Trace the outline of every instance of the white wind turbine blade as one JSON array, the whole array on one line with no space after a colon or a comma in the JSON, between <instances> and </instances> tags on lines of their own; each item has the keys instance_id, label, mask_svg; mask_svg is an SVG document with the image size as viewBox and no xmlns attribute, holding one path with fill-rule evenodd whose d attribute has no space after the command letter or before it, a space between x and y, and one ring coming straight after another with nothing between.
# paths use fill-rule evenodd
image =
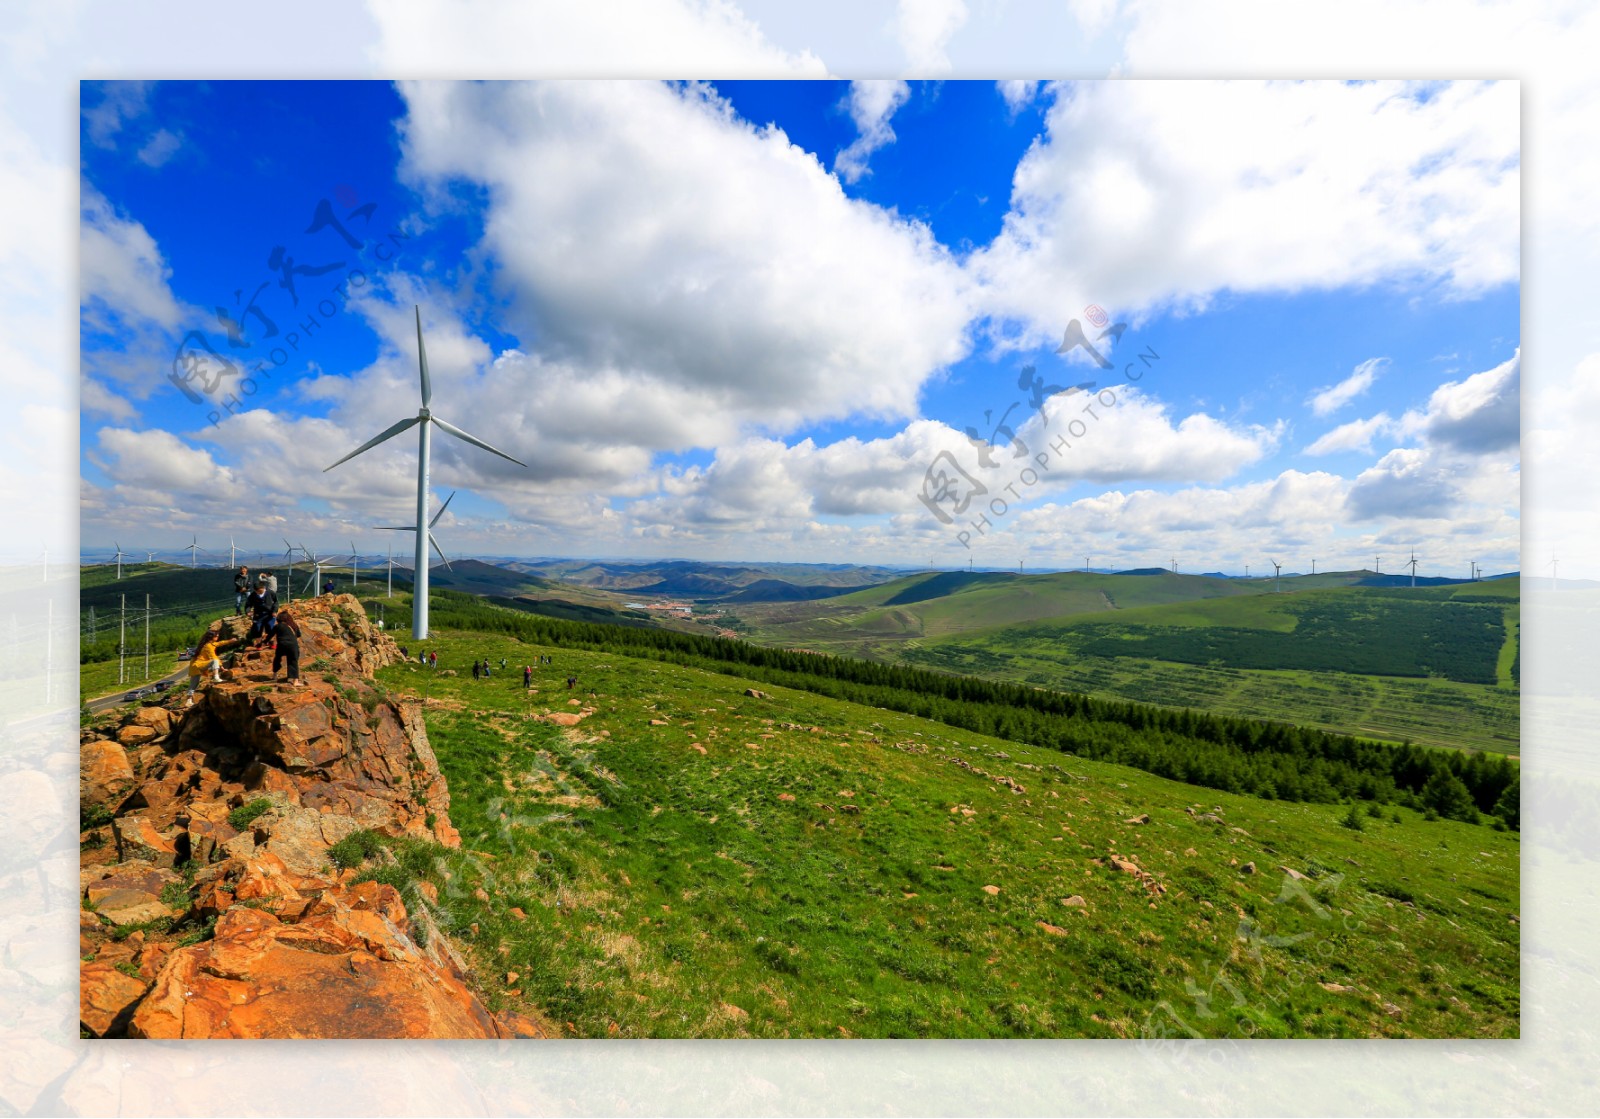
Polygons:
<instances>
[{"instance_id":1,"label":"white wind turbine blade","mask_svg":"<svg viewBox=\"0 0 1600 1119\"><path fill-rule=\"evenodd\" d=\"M452 491L451 495L447 498L439 510L429 522L430 530L433 525L437 524L439 520L443 515L451 501L456 494L456 491Z\"/></svg>"},{"instance_id":2,"label":"white wind turbine blade","mask_svg":"<svg viewBox=\"0 0 1600 1119\"><path fill-rule=\"evenodd\" d=\"M431 383L428 372L420 318L420 307L414 305L418 343L419 361L419 369L422 407L427 408L431 400Z\"/></svg>"},{"instance_id":3,"label":"white wind turbine blade","mask_svg":"<svg viewBox=\"0 0 1600 1119\"><path fill-rule=\"evenodd\" d=\"M453 570L448 559L443 552L431 530L428 533L429 542L435 551L448 570Z\"/></svg>"},{"instance_id":4,"label":"white wind turbine blade","mask_svg":"<svg viewBox=\"0 0 1600 1119\"><path fill-rule=\"evenodd\" d=\"M526 467L526 464L500 451L492 446L445 421L435 416L431 421L440 429L463 441L501 457L518 465Z\"/></svg>"},{"instance_id":5,"label":"white wind turbine blade","mask_svg":"<svg viewBox=\"0 0 1600 1119\"><path fill-rule=\"evenodd\" d=\"M421 417L412 417L396 423L386 430L329 466L322 472L326 472L416 425L421 421Z\"/></svg>"}]
</instances>

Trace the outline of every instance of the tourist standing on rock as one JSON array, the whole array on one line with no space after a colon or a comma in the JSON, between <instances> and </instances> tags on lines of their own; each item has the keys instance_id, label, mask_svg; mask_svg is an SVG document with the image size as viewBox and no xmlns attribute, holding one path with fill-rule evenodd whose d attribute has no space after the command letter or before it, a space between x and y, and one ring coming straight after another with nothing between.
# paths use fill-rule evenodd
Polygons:
<instances>
[{"instance_id":1,"label":"tourist standing on rock","mask_svg":"<svg viewBox=\"0 0 1600 1119\"><path fill-rule=\"evenodd\" d=\"M275 630L276 636L276 649L273 662L272 677L275 681L280 664L287 662L286 682L293 687L300 687L304 684L299 678L299 641L301 629L286 607L277 613Z\"/></svg>"},{"instance_id":2,"label":"tourist standing on rock","mask_svg":"<svg viewBox=\"0 0 1600 1119\"><path fill-rule=\"evenodd\" d=\"M278 605L276 593L269 587L265 575L258 578L256 588L245 602L252 621L247 643L259 643L263 645L271 638L276 619Z\"/></svg>"},{"instance_id":3,"label":"tourist standing on rock","mask_svg":"<svg viewBox=\"0 0 1600 1119\"><path fill-rule=\"evenodd\" d=\"M234 587L236 594L236 614L242 614L244 610L244 604L251 590L248 566L240 566L234 580Z\"/></svg>"}]
</instances>

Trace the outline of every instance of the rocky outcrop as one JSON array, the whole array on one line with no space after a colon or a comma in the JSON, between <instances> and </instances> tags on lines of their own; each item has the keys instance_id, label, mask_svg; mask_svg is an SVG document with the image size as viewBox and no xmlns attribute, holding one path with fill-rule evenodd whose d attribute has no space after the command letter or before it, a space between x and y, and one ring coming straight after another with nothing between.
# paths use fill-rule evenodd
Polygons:
<instances>
[{"instance_id":1,"label":"rocky outcrop","mask_svg":"<svg viewBox=\"0 0 1600 1119\"><path fill-rule=\"evenodd\" d=\"M547 1030L520 1015L492 1015L473 992L459 954L431 924L422 936L396 889L331 866L327 850L352 833L368 831L459 846L449 815L449 795L415 705L388 695L372 678L376 669L401 658L393 641L369 625L358 600L345 594L297 602L292 608L301 626L301 688L272 678L270 649L243 650L191 707L180 694L83 733L80 786L86 821L110 820L82 834L81 1025L86 1036L172 1038L328 1037L467 1038L546 1036ZM209 634L227 641L246 636L243 622L228 617Z\"/></svg>"}]
</instances>

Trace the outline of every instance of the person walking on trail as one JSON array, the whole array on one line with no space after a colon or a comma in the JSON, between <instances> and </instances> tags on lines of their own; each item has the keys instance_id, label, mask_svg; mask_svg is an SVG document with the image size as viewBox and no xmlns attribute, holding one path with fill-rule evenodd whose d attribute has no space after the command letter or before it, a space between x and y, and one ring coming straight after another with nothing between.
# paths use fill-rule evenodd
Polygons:
<instances>
[{"instance_id":1,"label":"person walking on trail","mask_svg":"<svg viewBox=\"0 0 1600 1119\"><path fill-rule=\"evenodd\" d=\"M566 681L568 690L571 690L576 684L576 676L569 676Z\"/></svg>"},{"instance_id":2,"label":"person walking on trail","mask_svg":"<svg viewBox=\"0 0 1600 1119\"><path fill-rule=\"evenodd\" d=\"M430 651L428 656L430 667L436 668L438 663L436 651Z\"/></svg>"},{"instance_id":3,"label":"person walking on trail","mask_svg":"<svg viewBox=\"0 0 1600 1119\"><path fill-rule=\"evenodd\" d=\"M481 677L481 664L475 659L473 663L473 669L472 667L473 677L475 680Z\"/></svg>"},{"instance_id":4,"label":"person walking on trail","mask_svg":"<svg viewBox=\"0 0 1600 1119\"><path fill-rule=\"evenodd\" d=\"M256 588L247 599L245 604L252 620L246 643L259 643L263 645L270 639L275 626L278 603L276 593L272 591L264 575L258 579Z\"/></svg>"},{"instance_id":5,"label":"person walking on trail","mask_svg":"<svg viewBox=\"0 0 1600 1119\"><path fill-rule=\"evenodd\" d=\"M276 679L280 664L287 664L286 683L293 687L302 687L303 683L299 678L299 664L300 654L299 641L301 629L288 609L284 608L277 613L275 630L276 644L272 669L272 679Z\"/></svg>"},{"instance_id":6,"label":"person walking on trail","mask_svg":"<svg viewBox=\"0 0 1600 1119\"><path fill-rule=\"evenodd\" d=\"M248 566L240 566L234 578L234 587L236 594L236 615L242 615L244 611L244 604L251 590L249 571Z\"/></svg>"},{"instance_id":7,"label":"person walking on trail","mask_svg":"<svg viewBox=\"0 0 1600 1119\"><path fill-rule=\"evenodd\" d=\"M524 665L523 669L524 689L531 689L532 670L531 666Z\"/></svg>"},{"instance_id":8,"label":"person walking on trail","mask_svg":"<svg viewBox=\"0 0 1600 1119\"><path fill-rule=\"evenodd\" d=\"M507 660L505 657L501 657L499 663L500 667L503 673L506 669L507 664Z\"/></svg>"},{"instance_id":9,"label":"person walking on trail","mask_svg":"<svg viewBox=\"0 0 1600 1119\"><path fill-rule=\"evenodd\" d=\"M221 682L221 662L219 651L222 643L219 638L205 639L188 667L189 691L184 707L192 706L201 678L209 672L214 682Z\"/></svg>"}]
</instances>

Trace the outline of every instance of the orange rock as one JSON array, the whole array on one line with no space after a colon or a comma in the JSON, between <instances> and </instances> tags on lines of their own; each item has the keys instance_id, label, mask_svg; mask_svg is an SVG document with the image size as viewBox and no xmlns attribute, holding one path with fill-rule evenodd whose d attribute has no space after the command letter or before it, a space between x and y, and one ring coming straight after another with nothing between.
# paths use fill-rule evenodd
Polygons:
<instances>
[{"instance_id":1,"label":"orange rock","mask_svg":"<svg viewBox=\"0 0 1600 1119\"><path fill-rule=\"evenodd\" d=\"M154 741L158 736L155 730L147 726L131 724L121 728L117 735L117 741L125 747L139 746Z\"/></svg>"},{"instance_id":2,"label":"orange rock","mask_svg":"<svg viewBox=\"0 0 1600 1119\"><path fill-rule=\"evenodd\" d=\"M87 804L97 804L119 800L132 789L136 781L127 753L120 744L107 740L95 740L80 747L80 797Z\"/></svg>"},{"instance_id":3,"label":"orange rock","mask_svg":"<svg viewBox=\"0 0 1600 1119\"><path fill-rule=\"evenodd\" d=\"M1001 891L1000 887L990 884L992 885L986 885L982 888L984 892L992 896L998 895Z\"/></svg>"},{"instance_id":4,"label":"orange rock","mask_svg":"<svg viewBox=\"0 0 1600 1119\"><path fill-rule=\"evenodd\" d=\"M1035 923L1045 932L1053 936L1063 937L1067 935L1067 930L1044 921L1039 921Z\"/></svg>"},{"instance_id":5,"label":"orange rock","mask_svg":"<svg viewBox=\"0 0 1600 1119\"><path fill-rule=\"evenodd\" d=\"M511 907L509 911L510 915L515 919L519 921L526 920L526 914L522 908L518 907Z\"/></svg>"},{"instance_id":6,"label":"orange rock","mask_svg":"<svg viewBox=\"0 0 1600 1119\"><path fill-rule=\"evenodd\" d=\"M141 817L125 817L114 821L114 825L119 861L138 859L159 867L169 868L175 865L177 852L173 843L158 832L148 819Z\"/></svg>"},{"instance_id":7,"label":"orange rock","mask_svg":"<svg viewBox=\"0 0 1600 1119\"><path fill-rule=\"evenodd\" d=\"M331 891L306 920L289 925L260 910L237 908L220 917L213 940L172 952L131 1021L130 1036L161 1038L492 1038L504 1035L457 973L425 956L394 919L400 901L390 887L364 882L372 891Z\"/></svg>"},{"instance_id":8,"label":"orange rock","mask_svg":"<svg viewBox=\"0 0 1600 1119\"><path fill-rule=\"evenodd\" d=\"M126 1028L133 1006L145 994L146 984L121 972L109 963L93 962L80 965L80 1024L97 1038L110 1034L121 1035Z\"/></svg>"}]
</instances>

